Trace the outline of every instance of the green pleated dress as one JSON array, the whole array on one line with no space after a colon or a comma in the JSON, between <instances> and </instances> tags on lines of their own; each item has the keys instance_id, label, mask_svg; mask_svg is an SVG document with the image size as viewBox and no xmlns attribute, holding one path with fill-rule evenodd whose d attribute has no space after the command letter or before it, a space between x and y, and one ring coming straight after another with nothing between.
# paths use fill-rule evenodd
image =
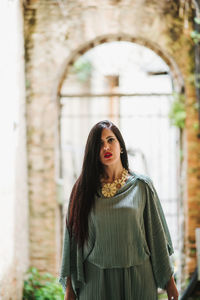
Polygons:
<instances>
[{"instance_id":1,"label":"green pleated dress","mask_svg":"<svg viewBox=\"0 0 200 300\"><path fill-rule=\"evenodd\" d=\"M171 263L170 255L174 252L169 232L163 211L158 196L151 180L149 177L131 172L131 175L122 188L118 190L114 197L105 198L99 189L95 197L95 205L90 214L88 220L89 237L88 242L83 248L79 248L76 243L74 237L70 238L67 228L65 230L61 269L59 280L65 291L67 276L71 277L72 285L77 299L84 300L157 300L157 287L164 288L173 273L173 267Z\"/></svg>"}]
</instances>

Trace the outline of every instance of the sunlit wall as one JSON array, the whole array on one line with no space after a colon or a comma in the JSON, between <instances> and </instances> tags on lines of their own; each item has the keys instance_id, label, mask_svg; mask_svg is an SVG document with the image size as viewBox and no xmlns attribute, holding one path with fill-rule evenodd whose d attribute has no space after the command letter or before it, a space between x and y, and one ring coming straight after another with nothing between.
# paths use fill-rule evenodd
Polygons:
<instances>
[{"instance_id":1,"label":"sunlit wall","mask_svg":"<svg viewBox=\"0 0 200 300\"><path fill-rule=\"evenodd\" d=\"M24 63L23 21L22 3L17 0L1 0L0 5L0 34L1 38L0 57L0 93L1 97L0 108L0 134L1 138L0 157L0 239L0 299L20 299L23 274L27 267L28 263L28 210L27 191L26 158L25 105Z\"/></svg>"}]
</instances>

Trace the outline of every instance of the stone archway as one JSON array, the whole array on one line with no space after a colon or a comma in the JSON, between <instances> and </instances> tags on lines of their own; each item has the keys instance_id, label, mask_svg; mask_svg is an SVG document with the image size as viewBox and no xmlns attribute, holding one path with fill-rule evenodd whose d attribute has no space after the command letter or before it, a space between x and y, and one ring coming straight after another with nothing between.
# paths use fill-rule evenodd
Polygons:
<instances>
[{"instance_id":1,"label":"stone archway","mask_svg":"<svg viewBox=\"0 0 200 300\"><path fill-rule=\"evenodd\" d=\"M101 44L107 43L115 41L126 41L140 45L144 46L152 50L164 60L169 67L172 79L174 83L174 89L178 92L184 92L184 82L183 77L179 68L173 58L167 53L160 48L157 44L147 40L141 39L136 38L129 35L123 34L122 33L117 35L110 35L97 37L93 40L89 41L82 45L81 45L70 54L65 60L61 69L59 73L58 82L57 80L56 86L54 90L54 98L57 103L58 108L59 106L60 93L62 85L68 74L68 72L73 65L83 54ZM58 129L57 131L58 141L60 141L60 136L59 138L60 130L59 121L58 124ZM57 149L57 153L59 153L59 149ZM182 234L183 236L183 231Z\"/></svg>"},{"instance_id":2,"label":"stone archway","mask_svg":"<svg viewBox=\"0 0 200 300\"><path fill-rule=\"evenodd\" d=\"M142 45L152 50L162 58L170 68L175 85L176 91L181 91L184 87L184 80L180 70L176 62L172 56L163 49L156 43L146 39L132 36L128 34L122 33L117 34L111 34L107 35L99 36L92 40L90 40L78 46L77 49L73 50L70 54L65 60L62 65L63 65L58 75L58 80L55 86L55 90L56 96L54 95L55 99L59 95L62 84L66 76L67 76L68 68L73 65L76 60L86 52L91 49L98 45L114 41L126 41Z\"/></svg>"},{"instance_id":3,"label":"stone archway","mask_svg":"<svg viewBox=\"0 0 200 300\"><path fill-rule=\"evenodd\" d=\"M55 178L59 175L57 162L58 153L54 146L58 144L58 138L57 134L59 115L58 95L69 66L79 56L89 49L97 44L120 39L139 43L150 48L163 58L170 68L178 91L185 86L187 118L186 120L185 151L184 161L189 171L184 174L185 187L184 192L186 224L186 255L189 260L188 264L190 273L195 267L195 253L189 250L194 248L194 229L200 222L193 208L189 213L187 208L192 208L192 203L199 208L199 202L195 195L199 190L199 143L193 125L198 116L194 106L196 101L194 87L190 80L190 76L193 72L193 44L189 34L192 29L192 17L193 11L190 7L187 27L184 26L186 20L179 13L179 3L172 1L150 1L142 2L138 0L130 1L103 1L103 5L99 6L97 1L66 1L61 8L57 1L46 2L42 1L29 1L25 8L25 27L27 111L27 137L30 219L30 263L42 270L48 270L54 273L58 271L60 256L59 220L58 204L56 200L56 189ZM63 57L67 57L64 63Z\"/></svg>"}]
</instances>

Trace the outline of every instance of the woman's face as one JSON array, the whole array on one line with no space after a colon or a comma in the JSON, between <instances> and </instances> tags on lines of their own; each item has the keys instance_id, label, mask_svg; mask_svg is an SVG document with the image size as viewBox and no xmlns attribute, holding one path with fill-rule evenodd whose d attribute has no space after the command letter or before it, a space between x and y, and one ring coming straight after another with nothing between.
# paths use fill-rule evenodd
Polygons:
<instances>
[{"instance_id":1,"label":"woman's face","mask_svg":"<svg viewBox=\"0 0 200 300\"><path fill-rule=\"evenodd\" d=\"M100 158L101 163L105 166L114 165L112 164L117 164L121 163L120 153L121 149L120 144L117 138L113 132L109 129L104 128L102 131L101 139Z\"/></svg>"}]
</instances>

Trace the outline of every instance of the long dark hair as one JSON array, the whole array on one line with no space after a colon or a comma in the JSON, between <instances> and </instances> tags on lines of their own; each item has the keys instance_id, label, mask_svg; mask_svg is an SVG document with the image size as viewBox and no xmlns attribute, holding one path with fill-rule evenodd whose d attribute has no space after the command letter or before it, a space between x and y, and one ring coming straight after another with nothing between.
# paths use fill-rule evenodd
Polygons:
<instances>
[{"instance_id":1,"label":"long dark hair","mask_svg":"<svg viewBox=\"0 0 200 300\"><path fill-rule=\"evenodd\" d=\"M111 121L106 120L98 122L96 125L94 125L90 132L86 143L82 169L81 173L74 185L71 192L69 204L68 209L68 216L66 219L66 224L68 228L70 235L75 237L78 244L81 248L84 244L84 242L88 240L88 216L94 204L95 194L100 186L100 177L104 171L103 166L100 160L101 135L104 128L110 129L114 133L118 140L123 151L121 154L121 160L122 164L125 169L129 170L127 153L125 143L121 134L118 128Z\"/></svg>"}]
</instances>

